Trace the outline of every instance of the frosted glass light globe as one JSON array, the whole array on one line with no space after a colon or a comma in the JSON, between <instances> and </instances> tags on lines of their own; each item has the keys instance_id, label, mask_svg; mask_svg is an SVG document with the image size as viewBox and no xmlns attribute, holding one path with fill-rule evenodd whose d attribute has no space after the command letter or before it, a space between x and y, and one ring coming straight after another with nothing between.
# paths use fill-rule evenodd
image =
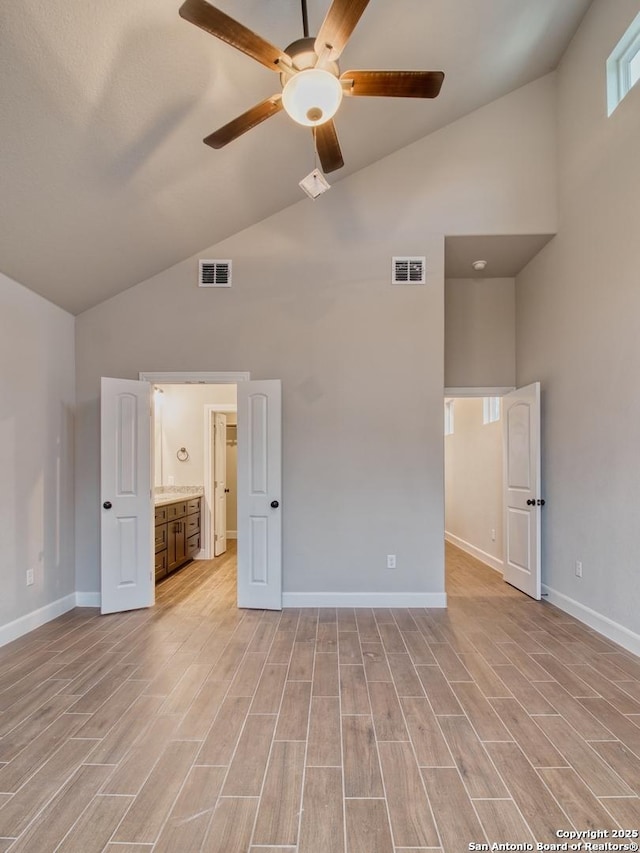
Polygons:
<instances>
[{"instance_id":1,"label":"frosted glass light globe","mask_svg":"<svg viewBox=\"0 0 640 853\"><path fill-rule=\"evenodd\" d=\"M307 126L313 127L324 123L333 117L339 108L342 98L342 87L338 79L328 71L314 68L301 71L288 80L283 90L282 101L286 112L298 123Z\"/></svg>"}]
</instances>

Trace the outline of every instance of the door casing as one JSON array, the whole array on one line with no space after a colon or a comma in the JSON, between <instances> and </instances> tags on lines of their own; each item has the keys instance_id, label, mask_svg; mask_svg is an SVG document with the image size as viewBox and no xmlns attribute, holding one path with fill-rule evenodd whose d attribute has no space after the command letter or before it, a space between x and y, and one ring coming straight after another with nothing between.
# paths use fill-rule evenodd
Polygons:
<instances>
[{"instance_id":1,"label":"door casing","mask_svg":"<svg viewBox=\"0 0 640 853\"><path fill-rule=\"evenodd\" d=\"M204 535L204 547L199 556L204 559L212 559L214 555L213 545L215 532L214 515L214 486L211 475L213 461L211 451L213 440L213 432L212 413L219 412L227 414L232 413L237 413L237 404L206 404L204 408L204 462L205 470L204 499L207 510L205 517Z\"/></svg>"}]
</instances>

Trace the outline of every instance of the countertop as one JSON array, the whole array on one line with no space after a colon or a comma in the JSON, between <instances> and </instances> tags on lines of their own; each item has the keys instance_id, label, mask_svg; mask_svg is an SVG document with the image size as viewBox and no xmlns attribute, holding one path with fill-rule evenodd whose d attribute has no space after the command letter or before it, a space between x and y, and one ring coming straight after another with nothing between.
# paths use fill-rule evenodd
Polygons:
<instances>
[{"instance_id":1,"label":"countertop","mask_svg":"<svg viewBox=\"0 0 640 853\"><path fill-rule=\"evenodd\" d=\"M154 505L157 507L162 506L179 501L189 500L203 496L203 489L194 489L190 490L158 493L154 497Z\"/></svg>"}]
</instances>

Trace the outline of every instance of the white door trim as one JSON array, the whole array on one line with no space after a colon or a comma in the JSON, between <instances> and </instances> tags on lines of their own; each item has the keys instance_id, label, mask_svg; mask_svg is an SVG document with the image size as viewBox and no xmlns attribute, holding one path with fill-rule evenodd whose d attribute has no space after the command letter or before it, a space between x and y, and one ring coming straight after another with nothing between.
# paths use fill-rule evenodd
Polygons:
<instances>
[{"instance_id":1,"label":"white door trim","mask_svg":"<svg viewBox=\"0 0 640 853\"><path fill-rule=\"evenodd\" d=\"M198 372L194 371L184 372L150 372L146 371L139 373L139 379L148 381L154 384L233 384L244 381L250 380L250 372Z\"/></svg>"},{"instance_id":2,"label":"white door trim","mask_svg":"<svg viewBox=\"0 0 640 853\"><path fill-rule=\"evenodd\" d=\"M444 387L444 396L448 398L466 398L489 397L500 397L515 390L515 386L497 386L493 387Z\"/></svg>"},{"instance_id":3,"label":"white door trim","mask_svg":"<svg viewBox=\"0 0 640 853\"><path fill-rule=\"evenodd\" d=\"M198 555L198 559L213 559L213 537L215 532L213 520L214 516L214 490L211 475L211 464L212 420L211 416L213 412L232 413L237 413L237 404L204 404L204 501L205 506L204 519L204 540L202 549Z\"/></svg>"}]
</instances>

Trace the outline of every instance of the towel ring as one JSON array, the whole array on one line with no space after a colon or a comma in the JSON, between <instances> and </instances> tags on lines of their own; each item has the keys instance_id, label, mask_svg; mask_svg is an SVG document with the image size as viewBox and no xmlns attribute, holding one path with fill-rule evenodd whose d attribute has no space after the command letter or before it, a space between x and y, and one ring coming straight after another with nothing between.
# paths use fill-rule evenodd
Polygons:
<instances>
[{"instance_id":1,"label":"towel ring","mask_svg":"<svg viewBox=\"0 0 640 853\"><path fill-rule=\"evenodd\" d=\"M184 462L188 460L189 458L189 454L185 447L181 447L177 452L176 456L179 461Z\"/></svg>"}]
</instances>

